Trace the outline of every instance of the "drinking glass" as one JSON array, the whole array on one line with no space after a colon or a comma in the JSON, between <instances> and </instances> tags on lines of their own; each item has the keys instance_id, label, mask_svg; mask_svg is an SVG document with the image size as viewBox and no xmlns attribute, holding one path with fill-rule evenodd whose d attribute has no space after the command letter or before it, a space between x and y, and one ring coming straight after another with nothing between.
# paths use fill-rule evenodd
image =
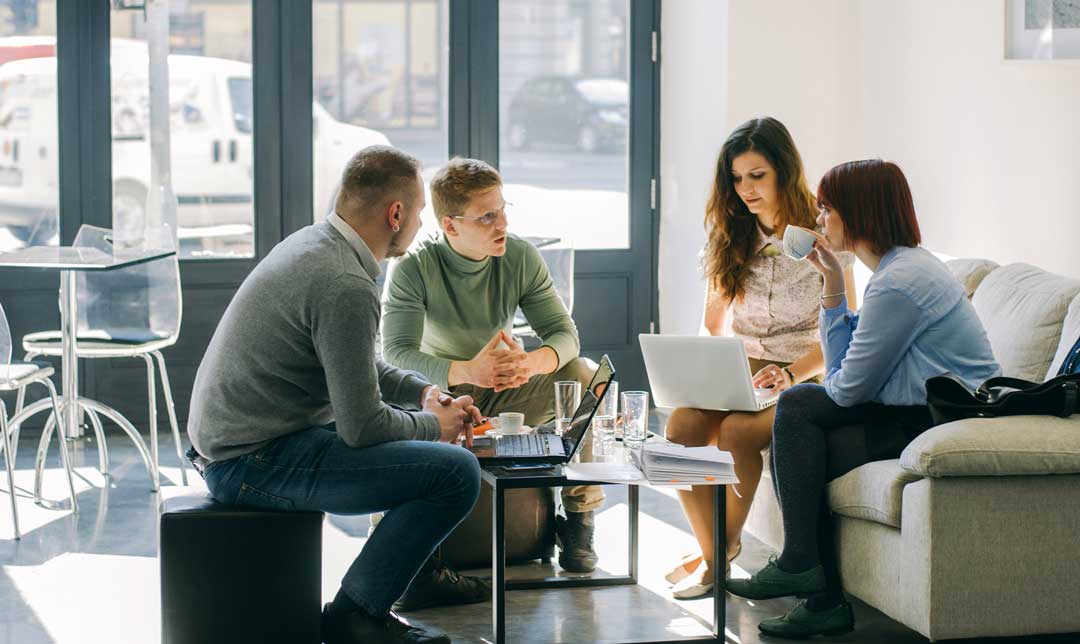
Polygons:
<instances>
[{"instance_id":1,"label":"drinking glass","mask_svg":"<svg viewBox=\"0 0 1080 644\"><path fill-rule=\"evenodd\" d=\"M573 416L579 404L581 395L581 383L577 381L556 381L555 386L555 399L556 433L561 436L570 427Z\"/></svg>"},{"instance_id":2,"label":"drinking glass","mask_svg":"<svg viewBox=\"0 0 1080 644\"><path fill-rule=\"evenodd\" d=\"M610 415L597 415L593 417L592 424L593 433L594 437L602 441L607 442L613 441L615 437L615 417Z\"/></svg>"},{"instance_id":3,"label":"drinking glass","mask_svg":"<svg viewBox=\"0 0 1080 644\"><path fill-rule=\"evenodd\" d=\"M640 391L630 391L622 393L623 421L623 444L629 447L640 447L644 442L647 435L649 405L648 392Z\"/></svg>"},{"instance_id":4,"label":"drinking glass","mask_svg":"<svg viewBox=\"0 0 1080 644\"><path fill-rule=\"evenodd\" d=\"M619 384L613 379L600 403L596 408L596 414L593 418L593 436L601 440L608 441L615 439L616 427L619 423Z\"/></svg>"}]
</instances>

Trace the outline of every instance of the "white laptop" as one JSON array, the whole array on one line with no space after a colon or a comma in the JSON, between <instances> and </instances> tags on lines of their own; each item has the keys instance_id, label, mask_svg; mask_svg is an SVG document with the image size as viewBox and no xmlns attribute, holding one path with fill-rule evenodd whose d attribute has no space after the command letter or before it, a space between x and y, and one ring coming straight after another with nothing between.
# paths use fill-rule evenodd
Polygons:
<instances>
[{"instance_id":1,"label":"white laptop","mask_svg":"<svg viewBox=\"0 0 1080 644\"><path fill-rule=\"evenodd\" d=\"M639 339L654 401L658 407L686 407L709 410L758 411L775 404L779 396L770 389L754 389L743 340L737 338L710 336L685 336L641 334Z\"/></svg>"}]
</instances>

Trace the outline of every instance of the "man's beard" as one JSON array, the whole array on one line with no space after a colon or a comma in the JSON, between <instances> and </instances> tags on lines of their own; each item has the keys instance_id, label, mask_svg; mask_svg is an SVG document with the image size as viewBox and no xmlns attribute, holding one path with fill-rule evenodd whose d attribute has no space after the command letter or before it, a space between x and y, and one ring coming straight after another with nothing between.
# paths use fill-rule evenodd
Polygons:
<instances>
[{"instance_id":1,"label":"man's beard","mask_svg":"<svg viewBox=\"0 0 1080 644\"><path fill-rule=\"evenodd\" d=\"M405 232L404 230L399 230L392 235L387 252L387 258L396 258L405 254L408 249L408 245L404 243L403 236Z\"/></svg>"}]
</instances>

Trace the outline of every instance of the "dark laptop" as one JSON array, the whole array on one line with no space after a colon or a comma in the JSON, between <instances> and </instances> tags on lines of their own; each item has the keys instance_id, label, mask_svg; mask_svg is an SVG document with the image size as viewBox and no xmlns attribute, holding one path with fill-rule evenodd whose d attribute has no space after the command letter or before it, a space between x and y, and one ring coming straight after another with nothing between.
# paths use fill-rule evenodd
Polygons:
<instances>
[{"instance_id":1,"label":"dark laptop","mask_svg":"<svg viewBox=\"0 0 1080 644\"><path fill-rule=\"evenodd\" d=\"M472 450L482 466L526 464L562 464L568 462L578 450L594 415L616 373L608 356L604 355L597 370L587 388L583 391L581 400L573 416L570 427L561 438L554 434L554 422L538 427L535 433L510 435L496 438L475 439Z\"/></svg>"}]
</instances>

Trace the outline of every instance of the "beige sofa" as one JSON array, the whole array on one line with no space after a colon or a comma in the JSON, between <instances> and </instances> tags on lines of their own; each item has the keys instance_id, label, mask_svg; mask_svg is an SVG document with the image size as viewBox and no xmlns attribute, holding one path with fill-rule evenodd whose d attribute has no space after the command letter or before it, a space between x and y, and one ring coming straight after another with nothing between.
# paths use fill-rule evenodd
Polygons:
<instances>
[{"instance_id":1,"label":"beige sofa","mask_svg":"<svg viewBox=\"0 0 1080 644\"><path fill-rule=\"evenodd\" d=\"M957 421L930 429L908 446L899 459L866 464L829 484L828 499L834 514L844 587L849 593L932 640L986 636L1080 632L1080 414L1067 418L1025 416ZM1080 280L1055 275L1022 263L1000 267L984 260L952 260L948 266L966 286L1005 374L1036 381L1056 372L1066 353L1080 334ZM746 530L779 551L784 535L771 479L759 486Z\"/></svg>"}]
</instances>

